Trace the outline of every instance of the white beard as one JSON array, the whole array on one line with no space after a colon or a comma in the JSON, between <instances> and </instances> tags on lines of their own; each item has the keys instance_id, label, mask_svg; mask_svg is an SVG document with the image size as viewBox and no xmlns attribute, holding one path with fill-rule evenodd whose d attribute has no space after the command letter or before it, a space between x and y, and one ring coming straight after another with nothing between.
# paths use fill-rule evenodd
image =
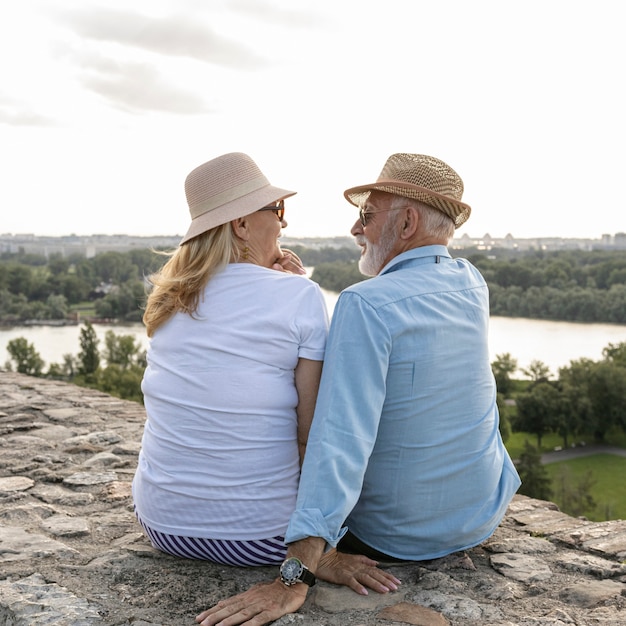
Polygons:
<instances>
[{"instance_id":1,"label":"white beard","mask_svg":"<svg viewBox=\"0 0 626 626\"><path fill-rule=\"evenodd\" d=\"M382 228L378 244L372 244L364 234L357 239L357 243L360 241L366 244L364 252L360 258L358 266L361 273L366 276L376 276L382 269L388 260L395 244L395 239L392 235L394 228L395 222L390 215Z\"/></svg>"}]
</instances>

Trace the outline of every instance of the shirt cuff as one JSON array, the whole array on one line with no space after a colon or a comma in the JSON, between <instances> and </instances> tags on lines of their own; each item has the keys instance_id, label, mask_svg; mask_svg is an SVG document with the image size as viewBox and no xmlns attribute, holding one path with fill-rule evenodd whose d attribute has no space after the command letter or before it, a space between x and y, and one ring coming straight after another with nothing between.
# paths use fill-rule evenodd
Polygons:
<instances>
[{"instance_id":1,"label":"shirt cuff","mask_svg":"<svg viewBox=\"0 0 626 626\"><path fill-rule=\"evenodd\" d=\"M296 510L291 517L285 536L285 543L289 544L308 537L319 537L324 539L328 545L335 547L348 530L347 527L341 528L336 533L332 533L329 528L325 518L319 509L303 509L301 510Z\"/></svg>"}]
</instances>

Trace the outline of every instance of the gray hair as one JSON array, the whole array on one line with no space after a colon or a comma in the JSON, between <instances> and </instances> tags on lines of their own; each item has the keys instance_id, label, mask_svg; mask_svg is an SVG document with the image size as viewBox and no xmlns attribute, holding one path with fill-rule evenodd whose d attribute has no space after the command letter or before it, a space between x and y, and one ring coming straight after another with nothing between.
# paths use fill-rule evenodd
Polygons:
<instances>
[{"instance_id":1,"label":"gray hair","mask_svg":"<svg viewBox=\"0 0 626 626\"><path fill-rule=\"evenodd\" d=\"M448 241L453 238L455 231L455 225L453 220L448 216L442 212L422 202L412 199L397 195L394 195L389 208L398 209L407 206L413 206L418 212L424 233L431 237L444 238Z\"/></svg>"}]
</instances>

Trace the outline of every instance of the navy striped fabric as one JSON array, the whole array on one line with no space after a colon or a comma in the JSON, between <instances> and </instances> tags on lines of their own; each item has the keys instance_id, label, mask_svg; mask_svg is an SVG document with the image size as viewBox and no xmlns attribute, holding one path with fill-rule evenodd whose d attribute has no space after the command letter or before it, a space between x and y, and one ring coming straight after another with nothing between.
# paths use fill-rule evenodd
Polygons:
<instances>
[{"instance_id":1,"label":"navy striped fabric","mask_svg":"<svg viewBox=\"0 0 626 626\"><path fill-rule=\"evenodd\" d=\"M279 564L285 559L286 549L283 536L266 539L245 541L237 540L220 540L172 535L159 532L150 528L137 516L140 523L154 547L159 550L171 555L185 558L206 560L221 564L240 566L259 566Z\"/></svg>"}]
</instances>

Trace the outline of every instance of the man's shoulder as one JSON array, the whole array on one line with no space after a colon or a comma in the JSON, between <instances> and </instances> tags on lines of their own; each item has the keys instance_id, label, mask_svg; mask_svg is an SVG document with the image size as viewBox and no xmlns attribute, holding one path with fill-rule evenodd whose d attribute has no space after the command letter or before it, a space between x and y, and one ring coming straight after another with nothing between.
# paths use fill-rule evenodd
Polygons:
<instances>
[{"instance_id":1,"label":"man's shoulder","mask_svg":"<svg viewBox=\"0 0 626 626\"><path fill-rule=\"evenodd\" d=\"M350 300L358 300L367 302L371 306L377 307L388 301L390 297L395 298L395 293L400 286L392 287L386 275L382 274L365 280L352 285L343 290L340 295L340 299L343 299L345 303Z\"/></svg>"}]
</instances>

